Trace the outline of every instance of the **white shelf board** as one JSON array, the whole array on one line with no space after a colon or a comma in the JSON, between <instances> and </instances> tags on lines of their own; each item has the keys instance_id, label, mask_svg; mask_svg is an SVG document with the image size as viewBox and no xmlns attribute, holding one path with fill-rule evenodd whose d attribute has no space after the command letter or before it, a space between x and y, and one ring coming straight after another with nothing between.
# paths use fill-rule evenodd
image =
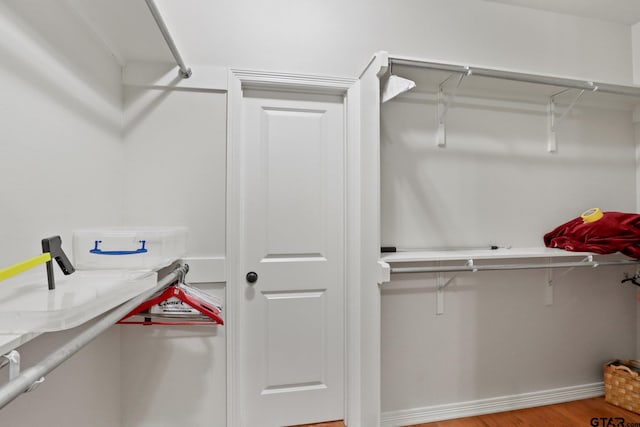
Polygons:
<instances>
[{"instance_id":1,"label":"white shelf board","mask_svg":"<svg viewBox=\"0 0 640 427\"><path fill-rule=\"evenodd\" d=\"M6 354L18 347L30 341L40 335L40 333L29 333L25 334L0 334L0 355Z\"/></svg>"},{"instance_id":2,"label":"white shelf board","mask_svg":"<svg viewBox=\"0 0 640 427\"><path fill-rule=\"evenodd\" d=\"M504 248L494 249L445 250L403 251L392 253L383 253L380 260L389 263L433 262L444 261L460 261L490 259L515 259L538 258L575 257L584 257L597 254L589 252L572 252L559 249L555 249L543 247L528 247L524 248Z\"/></svg>"},{"instance_id":3,"label":"white shelf board","mask_svg":"<svg viewBox=\"0 0 640 427\"><path fill-rule=\"evenodd\" d=\"M4 281L0 287L0 338L0 346L18 343L27 335L69 329L80 325L104 313L155 286L157 282L157 273L149 270L130 271L126 270L96 270L76 271L73 275L65 276L56 271L56 288L49 291L44 269L35 273L29 272Z\"/></svg>"},{"instance_id":4,"label":"white shelf board","mask_svg":"<svg viewBox=\"0 0 640 427\"><path fill-rule=\"evenodd\" d=\"M530 102L546 105L550 96L557 94L564 88L560 82L559 85L527 82L516 79L510 79L509 74L520 75L524 73L494 70L505 77L499 78L491 77L475 74L467 75L456 92L456 100L460 101L463 97ZM640 101L638 97L639 86L618 86L599 82L594 85L610 89L615 88L622 91L628 91L629 95L586 90L579 104L599 108L609 108L633 111ZM416 88L411 92L437 93L439 85L450 76L454 74L456 82L459 74L449 71L396 64L393 67L393 74L412 80L416 83ZM560 96L558 100L560 105L568 105L575 97L579 93L579 89L572 89L565 95ZM559 77L538 75L536 77L553 80ZM456 84L451 81L447 83L446 90L450 90ZM559 78L580 84L588 82L563 78Z\"/></svg>"}]
</instances>

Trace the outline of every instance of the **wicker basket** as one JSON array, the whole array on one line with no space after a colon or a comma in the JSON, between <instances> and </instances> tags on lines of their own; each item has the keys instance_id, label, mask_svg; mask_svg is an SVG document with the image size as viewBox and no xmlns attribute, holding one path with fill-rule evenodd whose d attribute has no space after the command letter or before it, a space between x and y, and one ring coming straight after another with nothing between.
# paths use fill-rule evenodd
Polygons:
<instances>
[{"instance_id":1,"label":"wicker basket","mask_svg":"<svg viewBox=\"0 0 640 427\"><path fill-rule=\"evenodd\" d=\"M604 364L605 401L636 413L640 413L640 361L634 360L621 361L615 360Z\"/></svg>"}]
</instances>

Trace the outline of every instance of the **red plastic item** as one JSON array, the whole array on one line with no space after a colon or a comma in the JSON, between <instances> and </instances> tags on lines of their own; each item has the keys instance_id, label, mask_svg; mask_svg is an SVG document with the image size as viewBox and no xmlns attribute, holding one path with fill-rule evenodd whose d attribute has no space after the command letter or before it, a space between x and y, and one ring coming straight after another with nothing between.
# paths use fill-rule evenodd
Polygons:
<instances>
[{"instance_id":1,"label":"red plastic item","mask_svg":"<svg viewBox=\"0 0 640 427\"><path fill-rule=\"evenodd\" d=\"M178 286L172 285L167 288L159 295L144 302L121 319L117 324L168 325L224 325L223 319L219 316L220 312L217 308L194 297L186 293ZM146 320L153 317L154 314L142 313L151 307L172 297L176 298L192 307L211 320L195 321L158 321ZM129 318L137 315L145 317L145 321L124 321Z\"/></svg>"}]
</instances>

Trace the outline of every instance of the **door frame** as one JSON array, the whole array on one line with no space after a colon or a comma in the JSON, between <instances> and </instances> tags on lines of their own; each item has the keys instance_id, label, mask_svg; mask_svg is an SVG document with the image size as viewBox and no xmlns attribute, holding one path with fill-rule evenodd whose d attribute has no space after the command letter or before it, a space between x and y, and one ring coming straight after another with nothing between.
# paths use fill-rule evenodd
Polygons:
<instances>
[{"instance_id":1,"label":"door frame","mask_svg":"<svg viewBox=\"0 0 640 427\"><path fill-rule=\"evenodd\" d=\"M345 125L345 248L344 273L345 295L345 393L345 420L350 427L359 427L357 421L361 403L361 375L355 367L360 366L360 282L349 283L348 278L359 277L359 233L360 209L350 209L350 202L359 193L359 181L351 178L358 175L360 135L359 122L359 83L357 79L269 72L237 69L230 69L228 77L226 203L226 269L227 273L225 311L226 328L227 404L226 427L237 427L240 409L239 388L238 337L240 333L238 319L238 305L241 300L241 285L244 275L240 268L240 243L242 239L242 225L239 220L242 205L241 194L242 165L241 160L243 91L247 89L269 90L313 94L339 95L344 97Z\"/></svg>"}]
</instances>

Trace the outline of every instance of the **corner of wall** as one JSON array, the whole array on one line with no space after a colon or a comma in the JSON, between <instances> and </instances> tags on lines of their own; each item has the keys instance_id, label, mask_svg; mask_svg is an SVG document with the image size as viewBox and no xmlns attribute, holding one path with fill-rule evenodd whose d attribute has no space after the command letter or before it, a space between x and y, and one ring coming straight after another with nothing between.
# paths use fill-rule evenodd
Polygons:
<instances>
[{"instance_id":1,"label":"corner of wall","mask_svg":"<svg viewBox=\"0 0 640 427\"><path fill-rule=\"evenodd\" d=\"M635 139L636 181L635 189L636 193L636 212L640 212L640 107L637 107L633 112L634 136ZM633 26L633 47L632 51L633 55L633 65L634 83L636 84L640 83L640 23ZM638 304L636 310L636 358L640 358L640 304Z\"/></svg>"},{"instance_id":2,"label":"corner of wall","mask_svg":"<svg viewBox=\"0 0 640 427\"><path fill-rule=\"evenodd\" d=\"M633 84L640 84L640 21L631 27L631 40L632 58L632 62Z\"/></svg>"},{"instance_id":3,"label":"corner of wall","mask_svg":"<svg viewBox=\"0 0 640 427\"><path fill-rule=\"evenodd\" d=\"M635 187L636 195L636 212L640 212L640 107L636 107L633 113L634 133L635 140L636 176L636 183ZM635 355L636 359L640 359L640 303L636 305L636 350ZM634 66L634 82L637 82L636 71L640 71Z\"/></svg>"}]
</instances>

